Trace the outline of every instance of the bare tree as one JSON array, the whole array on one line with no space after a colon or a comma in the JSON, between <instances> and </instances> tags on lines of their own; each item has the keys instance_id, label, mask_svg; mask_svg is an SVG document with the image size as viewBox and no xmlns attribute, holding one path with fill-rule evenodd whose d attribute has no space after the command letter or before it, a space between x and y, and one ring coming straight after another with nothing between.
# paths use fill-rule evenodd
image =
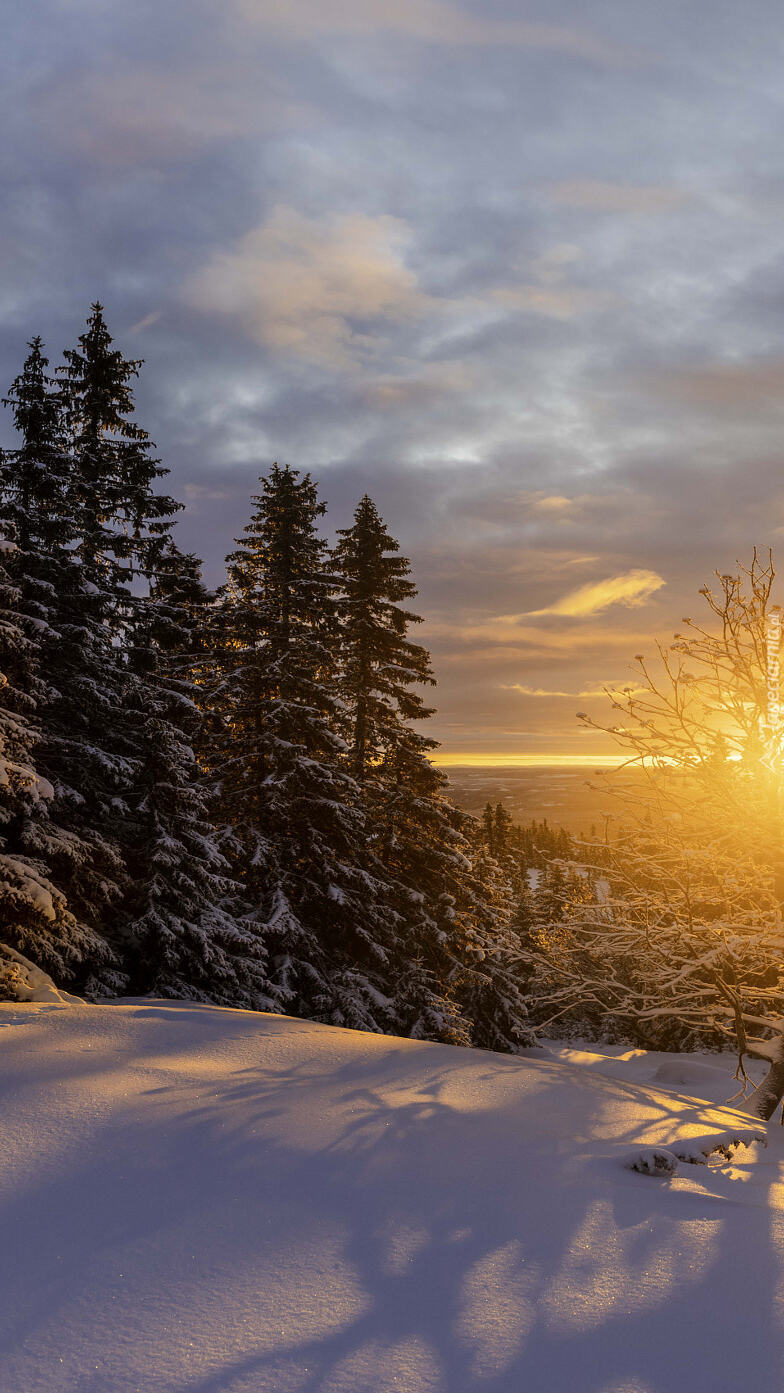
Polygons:
<instances>
[{"instance_id":1,"label":"bare tree","mask_svg":"<svg viewBox=\"0 0 784 1393\"><path fill-rule=\"evenodd\" d=\"M623 810L621 832L601 845L584 843L585 868L602 866L603 890L591 903L573 904L557 924L539 923L520 952L542 1030L559 1017L584 1017L587 1010L615 1020L621 1028L660 1032L671 1040L735 1041L739 1075L745 1081L745 1055L767 1060L770 1070L744 1105L757 1116L769 1119L784 1094L784 972L782 967L784 878L784 743L769 681L770 658L778 632L771 600L774 571L770 554L765 561L755 552L750 566L733 575L717 575L718 586L700 591L710 613L704 623L687 618L669 648L657 643L654 661L637 655L638 681L621 691L607 691L619 721L605 726L580 712L582 722L609 734L629 752L628 766L642 771L633 793L614 790ZM614 774L603 776L612 790Z\"/></svg>"}]
</instances>

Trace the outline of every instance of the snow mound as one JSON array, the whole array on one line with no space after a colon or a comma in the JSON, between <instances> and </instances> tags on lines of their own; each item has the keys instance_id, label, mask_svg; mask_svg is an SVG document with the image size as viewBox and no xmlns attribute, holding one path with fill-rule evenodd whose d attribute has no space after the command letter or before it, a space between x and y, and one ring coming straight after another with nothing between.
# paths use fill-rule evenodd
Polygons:
<instances>
[{"instance_id":1,"label":"snow mound","mask_svg":"<svg viewBox=\"0 0 784 1393\"><path fill-rule=\"evenodd\" d=\"M709 1158L714 1155L719 1155L729 1161L739 1146L749 1147L755 1143L767 1144L767 1134L759 1128L749 1127L683 1139L668 1147L656 1146L646 1147L630 1152L626 1161L627 1167L640 1173L659 1176L676 1174L679 1161L697 1165L707 1165Z\"/></svg>"},{"instance_id":2,"label":"snow mound","mask_svg":"<svg viewBox=\"0 0 784 1393\"><path fill-rule=\"evenodd\" d=\"M720 1081L723 1088L726 1084L728 1076L726 1067L708 1065L698 1060L688 1059L681 1056L671 1061L666 1061L660 1064L651 1075L651 1082L659 1083L667 1087L684 1087L696 1092L694 1086L710 1086Z\"/></svg>"},{"instance_id":3,"label":"snow mound","mask_svg":"<svg viewBox=\"0 0 784 1393\"><path fill-rule=\"evenodd\" d=\"M51 977L9 946L0 942L0 1001L6 1000L44 1004L84 1004L81 998L68 993L57 987Z\"/></svg>"},{"instance_id":4,"label":"snow mound","mask_svg":"<svg viewBox=\"0 0 784 1393\"><path fill-rule=\"evenodd\" d=\"M659 1176L667 1176L677 1174L678 1159L672 1151L663 1147L646 1147L634 1152L630 1152L625 1163L627 1168L645 1174Z\"/></svg>"}]
</instances>

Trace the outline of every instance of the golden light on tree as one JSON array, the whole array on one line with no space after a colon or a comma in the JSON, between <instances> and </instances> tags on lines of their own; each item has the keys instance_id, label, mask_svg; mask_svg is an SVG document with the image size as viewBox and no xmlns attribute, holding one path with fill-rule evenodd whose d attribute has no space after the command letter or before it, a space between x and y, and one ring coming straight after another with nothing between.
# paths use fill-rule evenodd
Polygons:
<instances>
[{"instance_id":1,"label":"golden light on tree","mask_svg":"<svg viewBox=\"0 0 784 1393\"><path fill-rule=\"evenodd\" d=\"M710 613L704 621L685 617L669 648L658 643L654 661L637 654L638 680L626 690L607 692L620 719L606 726L581 713L582 722L611 736L627 752L627 763L644 771L640 789L613 790L611 771L602 776L616 814L603 844L585 844L582 870L599 888L590 900L571 903L559 925L540 925L523 955L542 1004L542 1026L562 1017L616 1019L618 1029L649 1046L674 1037L681 1045L736 1042L741 1076L745 1054L767 1059L770 1071L747 1105L768 1118L784 1093L782 986L784 871L782 748L777 669L780 621L772 618L773 561L754 552L750 566L717 576L718 586L700 591Z\"/></svg>"}]
</instances>

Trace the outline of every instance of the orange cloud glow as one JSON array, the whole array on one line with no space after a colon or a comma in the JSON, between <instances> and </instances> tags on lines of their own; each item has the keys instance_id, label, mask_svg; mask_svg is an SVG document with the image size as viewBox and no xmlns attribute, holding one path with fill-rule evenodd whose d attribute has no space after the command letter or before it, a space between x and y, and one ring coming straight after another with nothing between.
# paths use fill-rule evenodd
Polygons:
<instances>
[{"instance_id":1,"label":"orange cloud glow","mask_svg":"<svg viewBox=\"0 0 784 1393\"><path fill-rule=\"evenodd\" d=\"M628 607L636 607L645 603L653 593L667 583L654 571L635 569L621 575L581 586L550 606L529 613L531 617L548 615L571 617L582 617L596 614L615 604L621 604Z\"/></svg>"}]
</instances>

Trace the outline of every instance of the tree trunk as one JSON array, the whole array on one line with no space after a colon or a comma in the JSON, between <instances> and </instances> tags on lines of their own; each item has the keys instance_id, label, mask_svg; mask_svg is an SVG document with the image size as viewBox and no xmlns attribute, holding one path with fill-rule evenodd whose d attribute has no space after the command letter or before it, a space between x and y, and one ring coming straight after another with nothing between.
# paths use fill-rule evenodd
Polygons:
<instances>
[{"instance_id":1,"label":"tree trunk","mask_svg":"<svg viewBox=\"0 0 784 1393\"><path fill-rule=\"evenodd\" d=\"M766 1121L770 1119L784 1096L784 1036L777 1041L776 1053L772 1058L768 1072L763 1080L745 1102L743 1109Z\"/></svg>"}]
</instances>

